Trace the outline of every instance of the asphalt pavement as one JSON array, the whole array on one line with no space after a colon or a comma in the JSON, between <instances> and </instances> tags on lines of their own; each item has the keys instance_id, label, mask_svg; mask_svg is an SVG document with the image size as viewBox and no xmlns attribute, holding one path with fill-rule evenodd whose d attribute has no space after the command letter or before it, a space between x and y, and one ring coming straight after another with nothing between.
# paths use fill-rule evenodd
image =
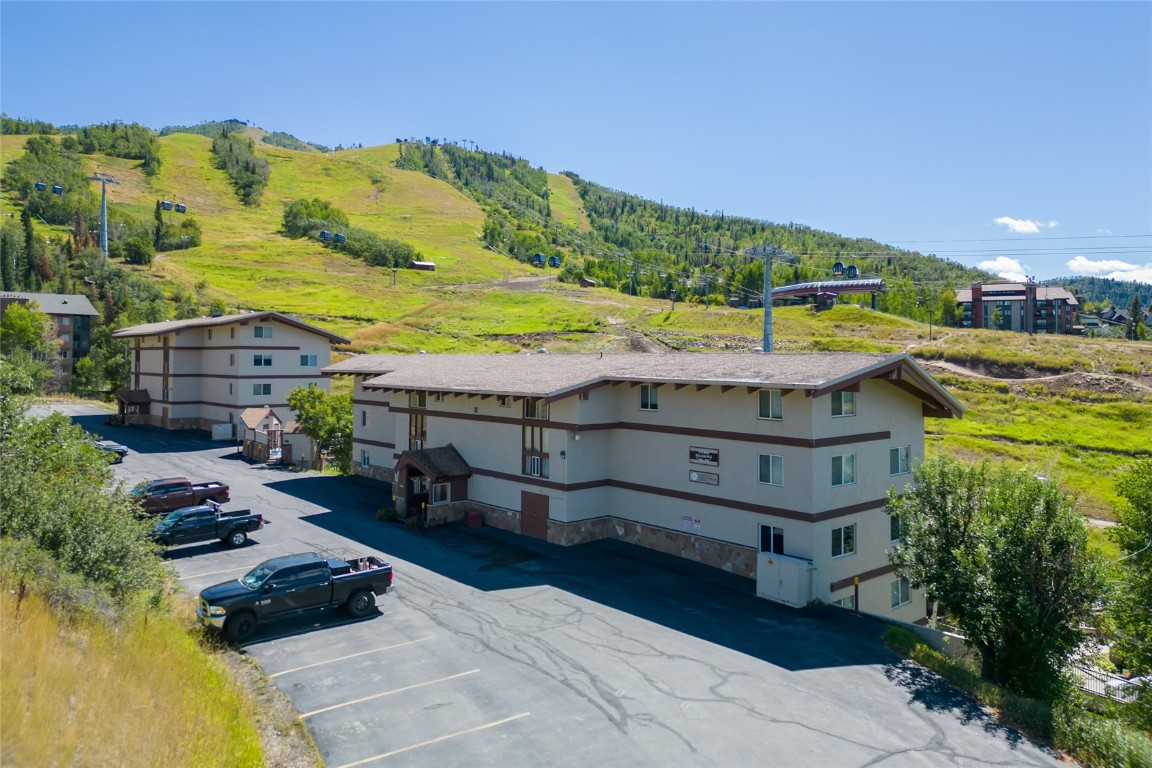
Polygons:
<instances>
[{"instance_id":1,"label":"asphalt pavement","mask_svg":"<svg viewBox=\"0 0 1152 768\"><path fill-rule=\"evenodd\" d=\"M243 648L292 700L329 766L572 766L1056 766L1060 757L1032 743L934 675L892 654L882 644L883 623L830 607L794 610L755 598L753 582L684 560L610 541L566 548L488 528L471 529L461 524L416 531L376 520L375 512L390 497L386 485L250 463L237 455L234 443L214 443L201 434L104 425L105 413L88 406L60 406L81 425L131 450L114 472L128 484L172 474L229 483L233 501L225 508L251 508L272 522L235 550L214 542L174 549L169 561L189 592L238 577L267 557L313 550L337 556L379 554L395 568L395 591L379 599L376 614L356 621L338 611L267 624Z\"/></svg>"}]
</instances>

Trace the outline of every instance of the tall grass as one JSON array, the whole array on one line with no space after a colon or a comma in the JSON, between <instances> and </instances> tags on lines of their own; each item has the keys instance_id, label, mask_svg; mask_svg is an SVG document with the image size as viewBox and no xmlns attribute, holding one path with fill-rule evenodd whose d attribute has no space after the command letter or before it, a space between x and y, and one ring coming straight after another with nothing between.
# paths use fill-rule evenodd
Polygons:
<instances>
[{"instance_id":1,"label":"tall grass","mask_svg":"<svg viewBox=\"0 0 1152 768\"><path fill-rule=\"evenodd\" d=\"M58 614L36 590L28 590L21 599L10 581L0 594L3 656L0 673L0 738L5 766L183 766L263 766L256 705L235 687L221 661L205 654L189 627L174 615L133 612L114 621L88 613Z\"/></svg>"}]
</instances>

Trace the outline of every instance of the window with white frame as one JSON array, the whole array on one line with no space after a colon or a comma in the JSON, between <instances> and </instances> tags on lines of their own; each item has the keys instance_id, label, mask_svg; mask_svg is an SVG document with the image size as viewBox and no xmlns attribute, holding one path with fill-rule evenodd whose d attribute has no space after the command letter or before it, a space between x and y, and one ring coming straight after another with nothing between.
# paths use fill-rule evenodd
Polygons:
<instances>
[{"instance_id":1,"label":"window with white frame","mask_svg":"<svg viewBox=\"0 0 1152 768\"><path fill-rule=\"evenodd\" d=\"M758 482L762 484L777 485L782 485L782 456L769 454L758 454L758 461L759 470L758 475Z\"/></svg>"},{"instance_id":2,"label":"window with white frame","mask_svg":"<svg viewBox=\"0 0 1152 768\"><path fill-rule=\"evenodd\" d=\"M235 364L235 354L230 352L229 357L229 366L234 368Z\"/></svg>"},{"instance_id":3,"label":"window with white frame","mask_svg":"<svg viewBox=\"0 0 1152 768\"><path fill-rule=\"evenodd\" d=\"M784 536L783 529L776 526L760 525L760 552L775 554L784 554Z\"/></svg>"},{"instance_id":4,"label":"window with white frame","mask_svg":"<svg viewBox=\"0 0 1152 768\"><path fill-rule=\"evenodd\" d=\"M510 407L511 402L511 398L508 396L497 396L498 407Z\"/></svg>"},{"instance_id":5,"label":"window with white frame","mask_svg":"<svg viewBox=\"0 0 1152 768\"><path fill-rule=\"evenodd\" d=\"M855 544L856 534L856 524L852 524L838 528L832 529L831 548L832 557L837 557L854 554L856 550Z\"/></svg>"},{"instance_id":6,"label":"window with white frame","mask_svg":"<svg viewBox=\"0 0 1152 768\"><path fill-rule=\"evenodd\" d=\"M231 328L229 329L230 333L230 339L235 339L235 328Z\"/></svg>"},{"instance_id":7,"label":"window with white frame","mask_svg":"<svg viewBox=\"0 0 1152 768\"><path fill-rule=\"evenodd\" d=\"M833 601L831 605L844 608L851 610L855 609L855 595L849 595Z\"/></svg>"},{"instance_id":8,"label":"window with white frame","mask_svg":"<svg viewBox=\"0 0 1152 768\"><path fill-rule=\"evenodd\" d=\"M760 390L758 393L758 418L762 419L777 420L782 420L782 394L781 390L775 389L769 390Z\"/></svg>"},{"instance_id":9,"label":"window with white frame","mask_svg":"<svg viewBox=\"0 0 1152 768\"><path fill-rule=\"evenodd\" d=\"M366 449L361 449L360 458L360 467L366 467L370 466L370 462L369 451Z\"/></svg>"},{"instance_id":10,"label":"window with white frame","mask_svg":"<svg viewBox=\"0 0 1152 768\"><path fill-rule=\"evenodd\" d=\"M273 330L272 326L254 326L254 338L273 338Z\"/></svg>"},{"instance_id":11,"label":"window with white frame","mask_svg":"<svg viewBox=\"0 0 1152 768\"><path fill-rule=\"evenodd\" d=\"M640 410L647 411L658 411L658 390L655 385L647 384L642 384L640 387Z\"/></svg>"},{"instance_id":12,"label":"window with white frame","mask_svg":"<svg viewBox=\"0 0 1152 768\"><path fill-rule=\"evenodd\" d=\"M891 607L896 608L911 602L910 589L909 581L905 578L901 578L891 582Z\"/></svg>"},{"instance_id":13,"label":"window with white frame","mask_svg":"<svg viewBox=\"0 0 1152 768\"><path fill-rule=\"evenodd\" d=\"M901 446L899 447L891 448L889 452L890 464L890 475L897 475L909 473L911 470L910 464L911 460L911 446Z\"/></svg>"},{"instance_id":14,"label":"window with white frame","mask_svg":"<svg viewBox=\"0 0 1152 768\"><path fill-rule=\"evenodd\" d=\"M451 501L450 484L446 483L438 483L432 485L432 503L446 503Z\"/></svg>"},{"instance_id":15,"label":"window with white frame","mask_svg":"<svg viewBox=\"0 0 1152 768\"><path fill-rule=\"evenodd\" d=\"M444 401L444 393L440 392L435 392L437 393L433 393L433 398L434 402L441 403Z\"/></svg>"},{"instance_id":16,"label":"window with white frame","mask_svg":"<svg viewBox=\"0 0 1152 768\"><path fill-rule=\"evenodd\" d=\"M253 357L253 365L256 367L272 367L272 356L269 354L255 354Z\"/></svg>"},{"instance_id":17,"label":"window with white frame","mask_svg":"<svg viewBox=\"0 0 1152 768\"><path fill-rule=\"evenodd\" d=\"M423 391L413 391L409 393L409 407L416 408L426 408L427 398L427 393Z\"/></svg>"},{"instance_id":18,"label":"window with white frame","mask_svg":"<svg viewBox=\"0 0 1152 768\"><path fill-rule=\"evenodd\" d=\"M851 391L840 391L831 393L832 413L832 417L844 417L856 415L855 397L855 393Z\"/></svg>"},{"instance_id":19,"label":"window with white frame","mask_svg":"<svg viewBox=\"0 0 1152 768\"><path fill-rule=\"evenodd\" d=\"M252 391L253 395L260 396L266 396L271 394L271 383L254 383Z\"/></svg>"},{"instance_id":20,"label":"window with white frame","mask_svg":"<svg viewBox=\"0 0 1152 768\"><path fill-rule=\"evenodd\" d=\"M366 428L367 424L367 411L362 409L361 414L361 426Z\"/></svg>"},{"instance_id":21,"label":"window with white frame","mask_svg":"<svg viewBox=\"0 0 1152 768\"><path fill-rule=\"evenodd\" d=\"M58 321L61 328L66 328L71 326L71 318L67 316L61 316Z\"/></svg>"},{"instance_id":22,"label":"window with white frame","mask_svg":"<svg viewBox=\"0 0 1152 768\"><path fill-rule=\"evenodd\" d=\"M523 405L525 418L545 420L549 418L548 402L542 398L525 398Z\"/></svg>"},{"instance_id":23,"label":"window with white frame","mask_svg":"<svg viewBox=\"0 0 1152 768\"><path fill-rule=\"evenodd\" d=\"M832 486L838 486L850 485L855 483L855 453L832 456Z\"/></svg>"},{"instance_id":24,"label":"window with white frame","mask_svg":"<svg viewBox=\"0 0 1152 768\"><path fill-rule=\"evenodd\" d=\"M314 354L300 354L300 365L303 367L317 367L317 356Z\"/></svg>"}]
</instances>

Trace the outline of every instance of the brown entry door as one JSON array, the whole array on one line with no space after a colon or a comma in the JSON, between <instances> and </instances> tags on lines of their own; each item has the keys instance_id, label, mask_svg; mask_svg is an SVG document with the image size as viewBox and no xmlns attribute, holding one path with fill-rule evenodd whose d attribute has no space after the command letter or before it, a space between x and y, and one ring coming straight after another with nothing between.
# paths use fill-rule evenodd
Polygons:
<instances>
[{"instance_id":1,"label":"brown entry door","mask_svg":"<svg viewBox=\"0 0 1152 768\"><path fill-rule=\"evenodd\" d=\"M521 491L521 533L527 535L544 540L548 539L549 496L523 491Z\"/></svg>"}]
</instances>

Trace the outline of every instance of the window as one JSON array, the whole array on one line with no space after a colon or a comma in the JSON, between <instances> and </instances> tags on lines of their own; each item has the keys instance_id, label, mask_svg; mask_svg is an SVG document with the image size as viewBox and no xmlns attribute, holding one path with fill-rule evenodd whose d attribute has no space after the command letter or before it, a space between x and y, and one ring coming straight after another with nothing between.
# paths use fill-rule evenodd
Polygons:
<instances>
[{"instance_id":1,"label":"window","mask_svg":"<svg viewBox=\"0 0 1152 768\"><path fill-rule=\"evenodd\" d=\"M271 383L253 383L253 395L259 396L263 395L266 396L271 394Z\"/></svg>"},{"instance_id":2,"label":"window","mask_svg":"<svg viewBox=\"0 0 1152 768\"><path fill-rule=\"evenodd\" d=\"M902 578L891 582L891 607L896 608L911 602L910 591L910 586L907 579Z\"/></svg>"},{"instance_id":3,"label":"window","mask_svg":"<svg viewBox=\"0 0 1152 768\"><path fill-rule=\"evenodd\" d=\"M409 393L409 407L416 408L426 408L426 399L427 393L422 391L413 391Z\"/></svg>"},{"instance_id":4,"label":"window","mask_svg":"<svg viewBox=\"0 0 1152 768\"><path fill-rule=\"evenodd\" d=\"M427 438L427 415L424 413L412 413L409 418L409 450L422 450Z\"/></svg>"},{"instance_id":5,"label":"window","mask_svg":"<svg viewBox=\"0 0 1152 768\"><path fill-rule=\"evenodd\" d=\"M273 328L270 326L254 326L254 338L273 338Z\"/></svg>"},{"instance_id":6,"label":"window","mask_svg":"<svg viewBox=\"0 0 1152 768\"><path fill-rule=\"evenodd\" d=\"M256 367L272 367L272 356L264 354L255 354L253 357L253 365Z\"/></svg>"},{"instance_id":7,"label":"window","mask_svg":"<svg viewBox=\"0 0 1152 768\"><path fill-rule=\"evenodd\" d=\"M366 410L361 410L361 426L366 428L367 424L367 414Z\"/></svg>"},{"instance_id":8,"label":"window","mask_svg":"<svg viewBox=\"0 0 1152 768\"><path fill-rule=\"evenodd\" d=\"M314 353L310 355L306 354L300 354L300 365L303 367L313 367L317 366L317 357Z\"/></svg>"},{"instance_id":9,"label":"window","mask_svg":"<svg viewBox=\"0 0 1152 768\"><path fill-rule=\"evenodd\" d=\"M658 411L658 391L656 385L645 384L640 385L640 409L646 411Z\"/></svg>"},{"instance_id":10,"label":"window","mask_svg":"<svg viewBox=\"0 0 1152 768\"><path fill-rule=\"evenodd\" d=\"M208 329L207 332L207 338L210 342L211 341L213 336L212 337L213 332L212 329Z\"/></svg>"},{"instance_id":11,"label":"window","mask_svg":"<svg viewBox=\"0 0 1152 768\"><path fill-rule=\"evenodd\" d=\"M774 526L760 525L760 552L776 554L784 554L784 536L782 528Z\"/></svg>"},{"instance_id":12,"label":"window","mask_svg":"<svg viewBox=\"0 0 1152 768\"><path fill-rule=\"evenodd\" d=\"M360 467L366 467L370 466L370 462L369 453L367 449L361 449L360 458Z\"/></svg>"},{"instance_id":13,"label":"window","mask_svg":"<svg viewBox=\"0 0 1152 768\"><path fill-rule=\"evenodd\" d=\"M170 389L164 388L162 391L162 401L166 402L170 402Z\"/></svg>"},{"instance_id":14,"label":"window","mask_svg":"<svg viewBox=\"0 0 1152 768\"><path fill-rule=\"evenodd\" d=\"M523 474L540 477L549 477L548 430L542 427L526 426L523 429L523 446L522 450Z\"/></svg>"},{"instance_id":15,"label":"window","mask_svg":"<svg viewBox=\"0 0 1152 768\"><path fill-rule=\"evenodd\" d=\"M524 401L524 418L541 419L545 420L549 418L548 403L542 398L526 398Z\"/></svg>"},{"instance_id":16,"label":"window","mask_svg":"<svg viewBox=\"0 0 1152 768\"><path fill-rule=\"evenodd\" d=\"M231 328L229 329L230 333L230 339L235 339L235 328Z\"/></svg>"},{"instance_id":17,"label":"window","mask_svg":"<svg viewBox=\"0 0 1152 768\"><path fill-rule=\"evenodd\" d=\"M444 399L444 393L440 392L435 392L437 393L433 393L433 398L434 402L442 403Z\"/></svg>"},{"instance_id":18,"label":"window","mask_svg":"<svg viewBox=\"0 0 1152 768\"><path fill-rule=\"evenodd\" d=\"M850 485L855 483L855 453L832 457L832 485L837 486Z\"/></svg>"},{"instance_id":19,"label":"window","mask_svg":"<svg viewBox=\"0 0 1152 768\"><path fill-rule=\"evenodd\" d=\"M833 557L838 557L855 553L855 524L833 529L831 544Z\"/></svg>"},{"instance_id":20,"label":"window","mask_svg":"<svg viewBox=\"0 0 1152 768\"><path fill-rule=\"evenodd\" d=\"M845 608L851 610L855 609L855 595L849 595L838 599L831 603L835 606Z\"/></svg>"},{"instance_id":21,"label":"window","mask_svg":"<svg viewBox=\"0 0 1152 768\"><path fill-rule=\"evenodd\" d=\"M499 407L510 407L511 398L507 396L498 396L497 400Z\"/></svg>"},{"instance_id":22,"label":"window","mask_svg":"<svg viewBox=\"0 0 1152 768\"><path fill-rule=\"evenodd\" d=\"M233 396L234 392L234 384L229 382L228 387L228 394Z\"/></svg>"},{"instance_id":23,"label":"window","mask_svg":"<svg viewBox=\"0 0 1152 768\"><path fill-rule=\"evenodd\" d=\"M235 354L230 352L229 357L229 366L231 367L235 366Z\"/></svg>"},{"instance_id":24,"label":"window","mask_svg":"<svg viewBox=\"0 0 1152 768\"><path fill-rule=\"evenodd\" d=\"M832 417L838 417L853 416L856 414L855 403L855 393L850 391L838 391L831 394L832 410Z\"/></svg>"},{"instance_id":25,"label":"window","mask_svg":"<svg viewBox=\"0 0 1152 768\"><path fill-rule=\"evenodd\" d=\"M64 344L68 344L72 341L69 333L60 333L59 336L60 341Z\"/></svg>"},{"instance_id":26,"label":"window","mask_svg":"<svg viewBox=\"0 0 1152 768\"><path fill-rule=\"evenodd\" d=\"M895 475L910 473L910 461L911 455L910 450L910 446L902 446L890 449L890 475Z\"/></svg>"},{"instance_id":27,"label":"window","mask_svg":"<svg viewBox=\"0 0 1152 768\"><path fill-rule=\"evenodd\" d=\"M890 520L890 541L894 542L899 541L902 537L902 520L898 514L889 512Z\"/></svg>"},{"instance_id":28,"label":"window","mask_svg":"<svg viewBox=\"0 0 1152 768\"><path fill-rule=\"evenodd\" d=\"M433 484L432 491L432 503L445 503L450 501L450 484L446 483Z\"/></svg>"},{"instance_id":29,"label":"window","mask_svg":"<svg viewBox=\"0 0 1152 768\"><path fill-rule=\"evenodd\" d=\"M760 390L758 394L758 418L763 419L782 420L782 394L781 390Z\"/></svg>"},{"instance_id":30,"label":"window","mask_svg":"<svg viewBox=\"0 0 1152 768\"><path fill-rule=\"evenodd\" d=\"M759 454L759 473L758 482L762 484L778 485L782 485L782 456L766 454Z\"/></svg>"},{"instance_id":31,"label":"window","mask_svg":"<svg viewBox=\"0 0 1152 768\"><path fill-rule=\"evenodd\" d=\"M71 326L71 317L65 316L60 316L59 319L59 326L62 328L66 328Z\"/></svg>"}]
</instances>

